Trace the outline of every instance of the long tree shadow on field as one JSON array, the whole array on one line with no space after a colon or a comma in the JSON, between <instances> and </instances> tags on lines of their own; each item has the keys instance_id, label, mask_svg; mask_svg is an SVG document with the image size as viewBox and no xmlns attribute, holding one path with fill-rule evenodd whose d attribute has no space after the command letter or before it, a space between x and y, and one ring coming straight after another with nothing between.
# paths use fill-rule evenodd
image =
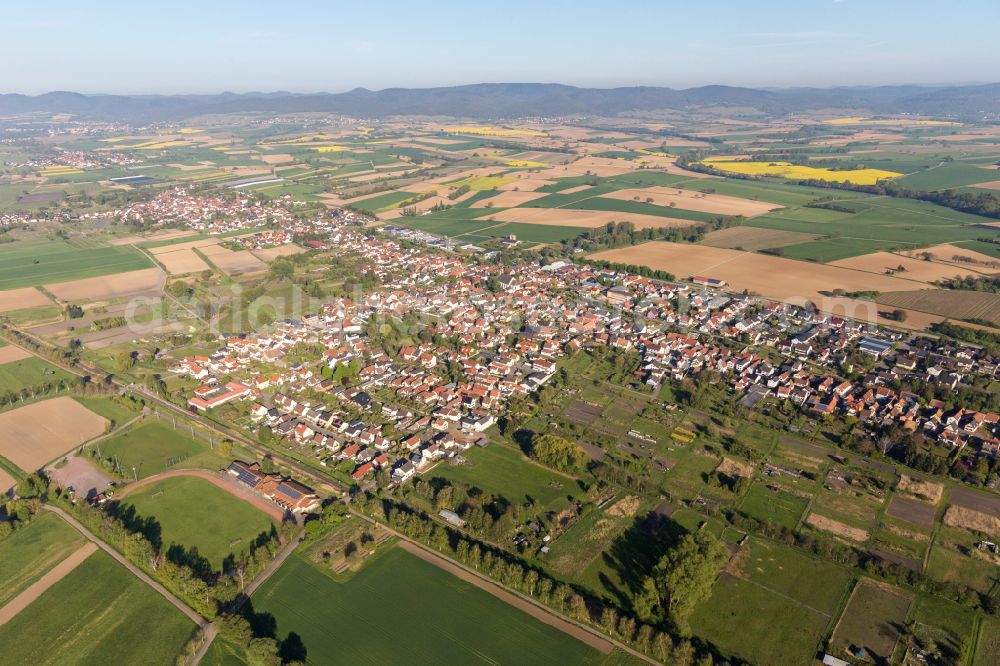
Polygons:
<instances>
[{"instance_id":1,"label":"long tree shadow on field","mask_svg":"<svg viewBox=\"0 0 1000 666\"><path fill-rule=\"evenodd\" d=\"M601 556L605 565L614 571L623 584L625 589L621 589L605 574L600 575L601 584L619 601L622 608L632 609L632 599L639 589L643 579L651 574L662 555L676 544L687 531L683 526L652 510L644 516L636 518L633 523Z\"/></svg>"},{"instance_id":2,"label":"long tree shadow on field","mask_svg":"<svg viewBox=\"0 0 1000 666\"><path fill-rule=\"evenodd\" d=\"M278 628L276 618L269 612L258 612L254 610L252 600L246 599L239 612L247 620L254 638L269 638L276 641L278 648L278 655L284 663L295 662L306 663L307 649L300 635L295 632L290 632L284 640L278 639Z\"/></svg>"}]
</instances>

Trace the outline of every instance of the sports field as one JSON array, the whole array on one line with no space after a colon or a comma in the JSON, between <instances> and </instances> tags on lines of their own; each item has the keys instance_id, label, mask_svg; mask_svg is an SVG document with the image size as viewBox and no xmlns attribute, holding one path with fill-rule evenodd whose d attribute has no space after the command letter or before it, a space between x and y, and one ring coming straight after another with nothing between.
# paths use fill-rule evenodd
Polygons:
<instances>
[{"instance_id":1,"label":"sports field","mask_svg":"<svg viewBox=\"0 0 1000 666\"><path fill-rule=\"evenodd\" d=\"M100 442L99 449L101 457L114 460L123 476L143 478L164 472L175 467L219 467L228 462L210 449L208 442L190 437L190 432L180 423L178 429L173 428L170 421L150 418L124 432Z\"/></svg>"},{"instance_id":2,"label":"sports field","mask_svg":"<svg viewBox=\"0 0 1000 666\"><path fill-rule=\"evenodd\" d=\"M429 663L440 664L601 664L605 655L473 586L397 547L378 553L358 574L339 582L295 554L253 595L254 610L274 614L279 636L293 631L301 636L307 650L307 662L318 664L347 663L358 664ZM386 629L380 640L366 640L365 635L378 626Z\"/></svg>"},{"instance_id":3,"label":"sports field","mask_svg":"<svg viewBox=\"0 0 1000 666\"><path fill-rule=\"evenodd\" d=\"M133 505L140 516L153 517L160 523L164 548L174 543L189 549L194 547L218 569L226 556L247 548L251 540L262 532L270 530L273 524L270 518L248 502L238 498L208 481L197 477L173 477L156 482L137 490L121 500L124 505Z\"/></svg>"},{"instance_id":4,"label":"sports field","mask_svg":"<svg viewBox=\"0 0 1000 666\"><path fill-rule=\"evenodd\" d=\"M4 645L3 658L4 663L60 666L66 664L171 664L195 630L194 624L164 598L132 575L103 552L96 552L0 628L0 645Z\"/></svg>"},{"instance_id":5,"label":"sports field","mask_svg":"<svg viewBox=\"0 0 1000 666\"><path fill-rule=\"evenodd\" d=\"M0 248L0 290L19 288L75 280L148 268L152 266L148 258L132 246L76 247L65 241L55 240L35 243L14 243Z\"/></svg>"}]
</instances>

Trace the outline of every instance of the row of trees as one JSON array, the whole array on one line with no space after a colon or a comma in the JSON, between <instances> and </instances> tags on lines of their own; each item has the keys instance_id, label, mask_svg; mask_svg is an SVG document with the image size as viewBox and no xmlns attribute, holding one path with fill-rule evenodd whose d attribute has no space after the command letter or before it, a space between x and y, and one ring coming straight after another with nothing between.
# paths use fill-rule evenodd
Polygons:
<instances>
[{"instance_id":1,"label":"row of trees","mask_svg":"<svg viewBox=\"0 0 1000 666\"><path fill-rule=\"evenodd\" d=\"M62 502L63 506L85 526L151 575L203 616L211 618L223 612L237 600L246 582L252 580L273 560L279 550L281 535L276 529L263 533L251 542L247 548L226 558L225 571L215 571L195 549L188 549L171 544L167 548L159 538L159 524L152 517L141 517L123 507L111 507L109 511L91 507L85 503Z\"/></svg>"},{"instance_id":2,"label":"row of trees","mask_svg":"<svg viewBox=\"0 0 1000 666\"><path fill-rule=\"evenodd\" d=\"M585 590L575 588L549 576L546 572L528 566L507 552L474 540L452 529L439 524L426 515L397 502L365 493L357 496L354 501L359 508L404 534L448 554L460 562L573 618L600 627L610 635L663 662L679 666L708 666L725 661L715 660L709 651L682 635L672 635L668 627L657 627L640 621L592 596ZM682 590L674 591L673 603L680 610ZM688 556L682 555L678 559L682 566L689 566ZM672 597L667 597L665 607L669 609Z\"/></svg>"}]
</instances>

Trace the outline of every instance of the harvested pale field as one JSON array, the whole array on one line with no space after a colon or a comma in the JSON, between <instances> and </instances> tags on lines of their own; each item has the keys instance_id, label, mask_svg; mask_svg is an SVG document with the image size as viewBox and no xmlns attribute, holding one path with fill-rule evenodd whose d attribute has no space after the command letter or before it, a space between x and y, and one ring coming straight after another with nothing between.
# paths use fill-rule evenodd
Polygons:
<instances>
[{"instance_id":1,"label":"harvested pale field","mask_svg":"<svg viewBox=\"0 0 1000 666\"><path fill-rule=\"evenodd\" d=\"M203 163L199 163L194 165L186 165L178 163L173 163L165 165L185 172L190 171L198 171L205 170L207 166ZM211 166L214 166L214 163L211 163Z\"/></svg>"},{"instance_id":2,"label":"harvested pale field","mask_svg":"<svg viewBox=\"0 0 1000 666\"><path fill-rule=\"evenodd\" d=\"M100 301L142 295L160 294L165 283L166 275L159 267L55 284L44 285L44 287L62 301L71 302Z\"/></svg>"},{"instance_id":3,"label":"harvested pale field","mask_svg":"<svg viewBox=\"0 0 1000 666\"><path fill-rule=\"evenodd\" d=\"M217 245L201 248L207 258L224 273L229 276L265 271L268 266L249 251L233 251Z\"/></svg>"},{"instance_id":4,"label":"harvested pale field","mask_svg":"<svg viewBox=\"0 0 1000 666\"><path fill-rule=\"evenodd\" d=\"M0 348L0 365L14 362L32 357L31 353L15 345L6 345L1 347Z\"/></svg>"},{"instance_id":5,"label":"harvested pale field","mask_svg":"<svg viewBox=\"0 0 1000 666\"><path fill-rule=\"evenodd\" d=\"M279 257L289 256L302 253L307 250L292 243L287 244L259 250L254 250L253 254L258 258L265 262L269 262Z\"/></svg>"},{"instance_id":6,"label":"harvested pale field","mask_svg":"<svg viewBox=\"0 0 1000 666\"><path fill-rule=\"evenodd\" d=\"M403 210L406 208L414 208L419 213L427 211L439 204L450 205L461 202L476 195L477 191L471 190L454 199L450 199L445 196L433 196L413 204L408 204L382 212L377 214L377 217L382 220L396 219L403 216Z\"/></svg>"},{"instance_id":7,"label":"harvested pale field","mask_svg":"<svg viewBox=\"0 0 1000 666\"><path fill-rule=\"evenodd\" d=\"M971 187L993 190L1000 190L1000 180L993 180L995 181L990 181L976 184Z\"/></svg>"},{"instance_id":8,"label":"harvested pale field","mask_svg":"<svg viewBox=\"0 0 1000 666\"><path fill-rule=\"evenodd\" d=\"M156 259L165 269L170 275L178 275L209 270L210 268L201 257L196 254L193 250L188 249L171 252L163 253L156 255Z\"/></svg>"},{"instance_id":9,"label":"harvested pale field","mask_svg":"<svg viewBox=\"0 0 1000 666\"><path fill-rule=\"evenodd\" d=\"M30 308L40 307L48 305L52 303L43 293L32 287L0 291L0 312L7 312Z\"/></svg>"},{"instance_id":10,"label":"harvested pale field","mask_svg":"<svg viewBox=\"0 0 1000 666\"><path fill-rule=\"evenodd\" d=\"M202 248L218 244L220 240L211 238L186 242L152 248L148 250L151 254L158 257L159 255L198 248Z\"/></svg>"},{"instance_id":11,"label":"harvested pale field","mask_svg":"<svg viewBox=\"0 0 1000 666\"><path fill-rule=\"evenodd\" d=\"M718 467L716 471L731 477L739 477L750 478L754 475L755 468L753 464L729 458L723 458L722 462Z\"/></svg>"},{"instance_id":12,"label":"harvested pale field","mask_svg":"<svg viewBox=\"0 0 1000 666\"><path fill-rule=\"evenodd\" d=\"M966 320L979 320L990 322L994 325L1000 327L1000 295L984 292L960 290L925 289L917 291L897 291L883 290L875 301L882 305L924 312L943 317Z\"/></svg>"},{"instance_id":13,"label":"harvested pale field","mask_svg":"<svg viewBox=\"0 0 1000 666\"><path fill-rule=\"evenodd\" d=\"M0 467L0 498L6 496L9 491L16 486L16 479Z\"/></svg>"},{"instance_id":14,"label":"harvested pale field","mask_svg":"<svg viewBox=\"0 0 1000 666\"><path fill-rule=\"evenodd\" d=\"M571 194L587 190L592 188L594 186L588 185L581 185L574 187L559 191L559 194Z\"/></svg>"},{"instance_id":15,"label":"harvested pale field","mask_svg":"<svg viewBox=\"0 0 1000 666\"><path fill-rule=\"evenodd\" d=\"M418 137L413 140L422 143L427 143L437 145L452 145L466 142L464 140L440 138L434 137Z\"/></svg>"},{"instance_id":16,"label":"harvested pale field","mask_svg":"<svg viewBox=\"0 0 1000 666\"><path fill-rule=\"evenodd\" d=\"M741 249L750 251L788 246L813 240L820 236L807 233L768 229L744 226L738 226L709 232L704 237L700 244L718 248Z\"/></svg>"},{"instance_id":17,"label":"harvested pale field","mask_svg":"<svg viewBox=\"0 0 1000 666\"><path fill-rule=\"evenodd\" d=\"M907 257L889 252L877 252L869 254L862 255L831 262L828 265L882 274L892 270L897 277L929 283L956 277L979 276L980 272L973 269ZM902 266L905 270L899 271Z\"/></svg>"},{"instance_id":18,"label":"harvested pale field","mask_svg":"<svg viewBox=\"0 0 1000 666\"><path fill-rule=\"evenodd\" d=\"M916 250L906 251L899 253L919 259L929 255L932 261L956 265L988 273L1000 270L1000 260L989 255L961 247L949 244L941 244L930 247Z\"/></svg>"},{"instance_id":19,"label":"harvested pale field","mask_svg":"<svg viewBox=\"0 0 1000 666\"><path fill-rule=\"evenodd\" d=\"M295 161L295 158L289 154L270 154L266 155L261 155L260 158L264 163L272 165L280 164L284 164Z\"/></svg>"},{"instance_id":20,"label":"harvested pale field","mask_svg":"<svg viewBox=\"0 0 1000 666\"><path fill-rule=\"evenodd\" d=\"M838 267L728 249L660 241L653 241L644 244L595 253L589 257L618 263L642 265L671 272L680 278L700 275L724 280L736 291L749 290L770 299L795 301L808 300L829 311L826 307L867 307L871 305L849 299L837 299L830 294L837 288L850 292L875 290L885 292L919 288L921 284L906 280Z\"/></svg>"},{"instance_id":21,"label":"harvested pale field","mask_svg":"<svg viewBox=\"0 0 1000 666\"><path fill-rule=\"evenodd\" d=\"M599 227L611 222L631 222L637 229L671 227L686 227L702 223L694 221L642 214L613 211L595 211L560 208L552 209L542 209L538 208L522 209L515 208L497 212L492 214L480 216L476 219L488 219L500 222L517 222L553 226Z\"/></svg>"},{"instance_id":22,"label":"harvested pale field","mask_svg":"<svg viewBox=\"0 0 1000 666\"><path fill-rule=\"evenodd\" d=\"M606 513L611 516L621 518L628 518L633 516L637 511L641 503L639 498L635 496L625 496L606 510Z\"/></svg>"},{"instance_id":23,"label":"harvested pale field","mask_svg":"<svg viewBox=\"0 0 1000 666\"><path fill-rule=\"evenodd\" d=\"M823 531L858 542L864 542L868 540L869 534L866 530L850 526L839 521L822 516L812 512L807 518L806 523Z\"/></svg>"},{"instance_id":24,"label":"harvested pale field","mask_svg":"<svg viewBox=\"0 0 1000 666\"><path fill-rule=\"evenodd\" d=\"M501 191L535 191L543 187L553 184L555 181L534 177L519 175L516 180L506 183L500 185L497 189Z\"/></svg>"},{"instance_id":25,"label":"harvested pale field","mask_svg":"<svg viewBox=\"0 0 1000 666\"><path fill-rule=\"evenodd\" d=\"M539 178L546 179L585 176L609 177L633 172L638 169L638 165L632 162L624 160L604 160L604 158L584 158L570 164L562 166L556 166L538 171L534 175ZM594 160L601 160L612 164L606 164L602 163L596 164L589 163Z\"/></svg>"},{"instance_id":26,"label":"harvested pale field","mask_svg":"<svg viewBox=\"0 0 1000 666\"><path fill-rule=\"evenodd\" d=\"M764 214L783 207L778 204L716 194L706 194L696 191L659 186L646 188L624 189L601 195L602 198L631 201L636 200L666 207L673 206L682 209L724 215L742 215L746 217L752 217Z\"/></svg>"},{"instance_id":27,"label":"harvested pale field","mask_svg":"<svg viewBox=\"0 0 1000 666\"><path fill-rule=\"evenodd\" d=\"M688 176L686 177L697 179L715 179L720 177L715 175L692 171L676 165L675 161L668 163L660 163L658 169L670 174Z\"/></svg>"},{"instance_id":28,"label":"harvested pale field","mask_svg":"<svg viewBox=\"0 0 1000 666\"><path fill-rule=\"evenodd\" d=\"M469 208L506 208L520 206L533 200L547 196L546 193L542 193L529 191L504 191L497 195L486 199L480 200L472 204Z\"/></svg>"},{"instance_id":29,"label":"harvested pale field","mask_svg":"<svg viewBox=\"0 0 1000 666\"><path fill-rule=\"evenodd\" d=\"M90 411L70 397L63 396L28 405L0 414L0 431L5 435L0 441L0 454L25 472L33 472L53 460L65 454L86 441L102 434L109 423L106 419Z\"/></svg>"},{"instance_id":30,"label":"harvested pale field","mask_svg":"<svg viewBox=\"0 0 1000 666\"><path fill-rule=\"evenodd\" d=\"M401 188L402 192L423 193L435 189L443 191L449 189L446 184L468 179L484 177L497 173L503 169L496 167L480 167L473 169L469 169L409 184ZM374 196L371 193L367 196Z\"/></svg>"},{"instance_id":31,"label":"harvested pale field","mask_svg":"<svg viewBox=\"0 0 1000 666\"><path fill-rule=\"evenodd\" d=\"M944 491L944 485L937 482L919 479L903 474L897 486L897 490L919 499L936 504L940 501Z\"/></svg>"},{"instance_id":32,"label":"harvested pale field","mask_svg":"<svg viewBox=\"0 0 1000 666\"><path fill-rule=\"evenodd\" d=\"M153 233L146 235L138 235L134 234L117 238L109 241L109 244L115 246L136 244L147 242L168 240L185 236L189 236L195 233L189 230L167 230Z\"/></svg>"},{"instance_id":33,"label":"harvested pale field","mask_svg":"<svg viewBox=\"0 0 1000 666\"><path fill-rule=\"evenodd\" d=\"M944 517L944 523L949 526L956 527L982 533L995 538L1000 536L1000 517L995 516L968 508L952 505L947 510Z\"/></svg>"}]
</instances>

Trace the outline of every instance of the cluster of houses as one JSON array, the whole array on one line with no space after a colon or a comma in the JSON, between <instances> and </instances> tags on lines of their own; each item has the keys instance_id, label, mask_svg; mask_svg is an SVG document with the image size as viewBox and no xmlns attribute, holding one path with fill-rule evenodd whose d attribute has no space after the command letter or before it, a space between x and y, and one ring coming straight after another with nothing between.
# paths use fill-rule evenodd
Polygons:
<instances>
[{"instance_id":1,"label":"cluster of houses","mask_svg":"<svg viewBox=\"0 0 1000 666\"><path fill-rule=\"evenodd\" d=\"M284 201L265 202L257 197L240 193L196 193L188 186L180 186L163 191L146 200L133 202L121 208L101 214L106 217L118 218L124 222L156 220L157 224L183 223L189 228L209 234L216 234L255 228L271 224L290 224L295 220Z\"/></svg>"},{"instance_id":2,"label":"cluster of houses","mask_svg":"<svg viewBox=\"0 0 1000 666\"><path fill-rule=\"evenodd\" d=\"M324 462L352 461L357 480L386 467L397 480L483 439L481 433L499 419L511 399L535 391L556 374L558 359L577 350L601 345L641 355L640 378L652 387L712 370L724 377L750 408L763 399L790 401L811 414L853 416L870 425L897 424L961 448L973 442L983 453L997 454L997 415L944 410L942 404L890 388L894 379L917 377L954 388L975 374L996 375L997 361L980 351L947 342L904 338L902 334L793 306L723 292L708 285L670 284L614 270L560 262L552 266L522 265L516 269L469 261L459 252L441 252L361 233L350 226L338 226L328 247L363 258L382 284L354 298L334 298L303 319L282 322L266 332L230 339L211 356L186 358L170 369L203 382L189 403L198 410L234 400L252 400L252 419L291 443L311 447ZM385 348L365 334L371 321L411 327L406 336L415 343ZM839 368L854 352L877 359L877 370L852 383L840 377ZM323 349L308 362L290 363L290 350Z\"/></svg>"}]
</instances>

